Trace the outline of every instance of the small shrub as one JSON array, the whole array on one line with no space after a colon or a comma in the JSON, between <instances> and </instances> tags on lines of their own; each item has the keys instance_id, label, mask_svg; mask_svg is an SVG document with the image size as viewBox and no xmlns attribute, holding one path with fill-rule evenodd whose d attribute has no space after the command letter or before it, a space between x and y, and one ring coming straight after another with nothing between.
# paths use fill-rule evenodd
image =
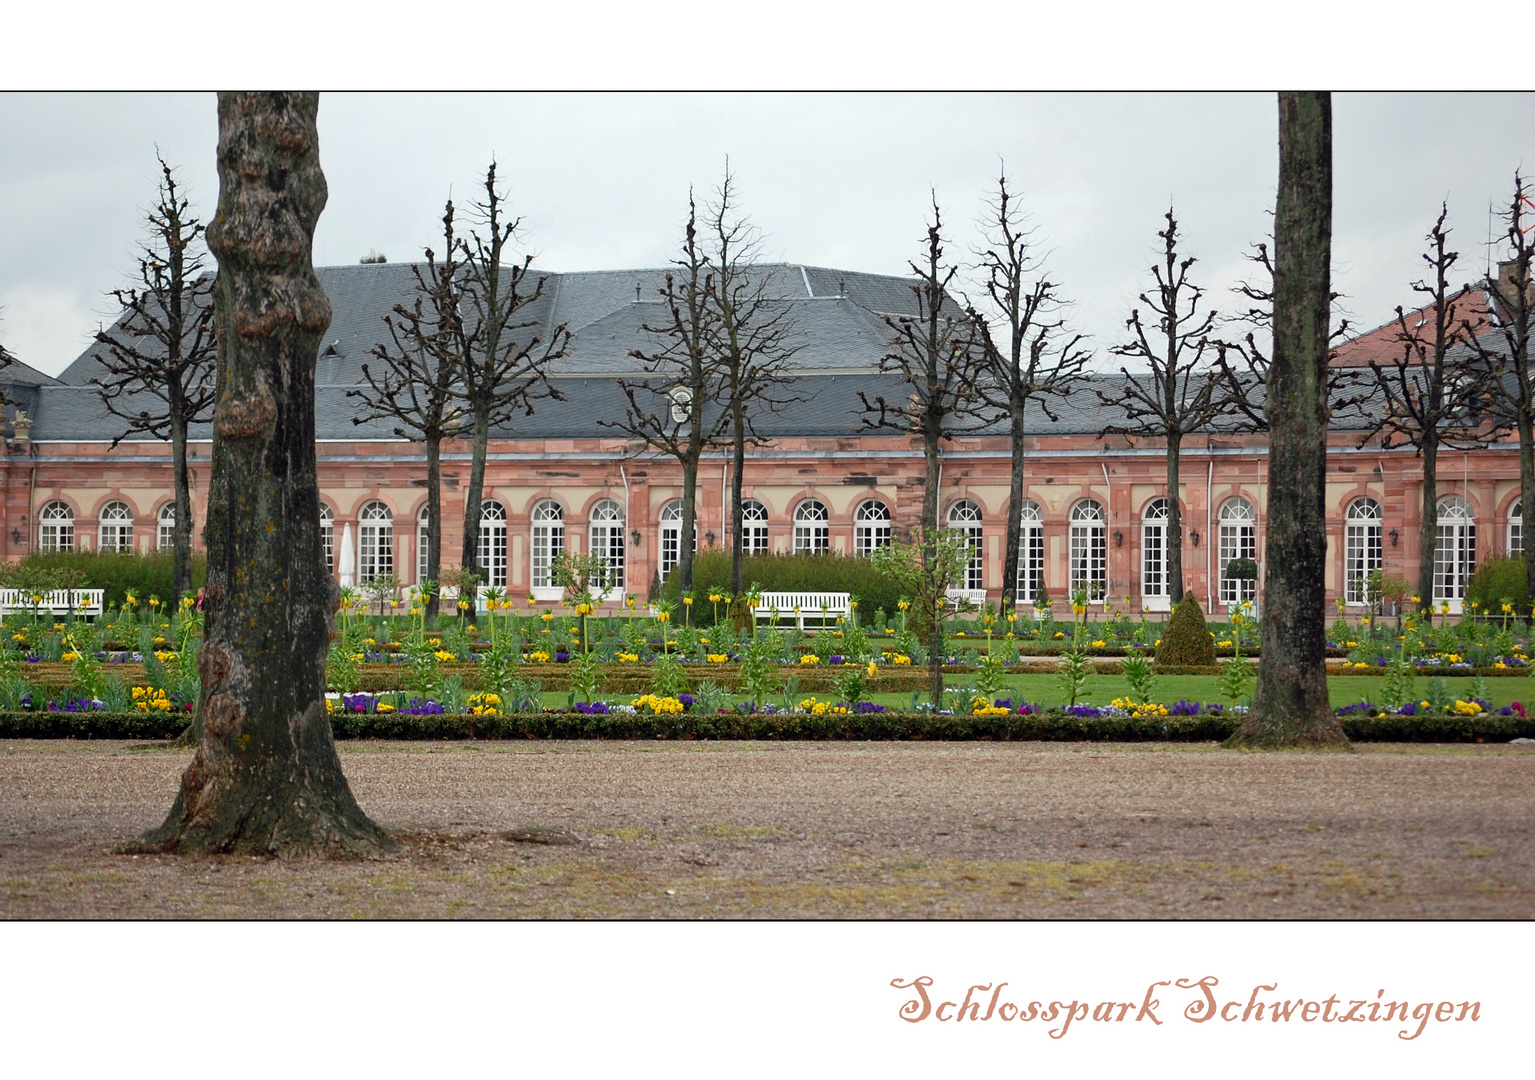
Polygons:
<instances>
[{"instance_id":1,"label":"small shrub","mask_svg":"<svg viewBox=\"0 0 1535 1080\"><path fill-rule=\"evenodd\" d=\"M1208 629L1202 609L1192 593L1185 593L1168 622L1156 652L1156 662L1158 666L1172 665L1183 666L1212 666L1215 662L1214 641Z\"/></svg>"},{"instance_id":2,"label":"small shrub","mask_svg":"<svg viewBox=\"0 0 1535 1080\"><path fill-rule=\"evenodd\" d=\"M743 565L743 582L748 586L755 582L764 592L799 591L847 592L858 598L860 619L873 619L881 611L890 619L896 615L901 592L893 578L879 572L870 559L836 554L799 555L766 554L746 556ZM696 553L693 564L693 595L705 599L694 605L692 620L695 625L710 625L716 617L715 607L705 598L712 593L731 595L731 553L727 549L707 548ZM742 631L750 628L750 610L738 601L730 607L718 604L717 619L734 618ZM676 602L680 599L680 578L673 574L652 595Z\"/></svg>"},{"instance_id":3,"label":"small shrub","mask_svg":"<svg viewBox=\"0 0 1535 1080\"><path fill-rule=\"evenodd\" d=\"M1501 615L1502 604L1510 601L1515 615L1529 614L1530 601L1526 586L1526 570L1523 555L1490 558L1479 565L1467 584L1466 611L1471 611L1470 602L1477 602L1479 612L1493 616Z\"/></svg>"}]
</instances>

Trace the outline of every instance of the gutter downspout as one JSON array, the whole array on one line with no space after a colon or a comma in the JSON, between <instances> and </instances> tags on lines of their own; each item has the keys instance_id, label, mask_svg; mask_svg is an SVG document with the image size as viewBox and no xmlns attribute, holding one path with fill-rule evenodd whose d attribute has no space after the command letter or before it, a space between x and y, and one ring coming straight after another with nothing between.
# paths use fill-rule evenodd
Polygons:
<instances>
[{"instance_id":1,"label":"gutter downspout","mask_svg":"<svg viewBox=\"0 0 1535 1080\"><path fill-rule=\"evenodd\" d=\"M31 543L34 538L38 539L40 544L40 524L36 521L35 510L35 490L36 468L34 465L29 471L29 493L28 516L29 525L28 548L29 553L38 549Z\"/></svg>"},{"instance_id":2,"label":"gutter downspout","mask_svg":"<svg viewBox=\"0 0 1535 1080\"><path fill-rule=\"evenodd\" d=\"M1213 477L1213 456L1208 462L1207 483L1207 519L1206 538L1207 584L1207 612L1214 612L1212 564L1212 544L1217 541L1211 534L1212 519Z\"/></svg>"},{"instance_id":3,"label":"gutter downspout","mask_svg":"<svg viewBox=\"0 0 1535 1080\"><path fill-rule=\"evenodd\" d=\"M633 528L630 513L630 488L624 464L621 460L620 465L621 478L625 489L624 518L624 524L625 534L623 538L626 553L626 593L629 591L627 587L630 583L629 578L629 571L633 564L633 559L627 554L629 549L627 533Z\"/></svg>"},{"instance_id":4,"label":"gutter downspout","mask_svg":"<svg viewBox=\"0 0 1535 1080\"><path fill-rule=\"evenodd\" d=\"M1103 602L1106 610L1109 606L1110 576L1107 564L1108 558L1108 533L1111 525L1112 511L1112 489L1106 462L1100 461L1104 477L1106 490L1105 537L1105 549L1106 559Z\"/></svg>"}]
</instances>

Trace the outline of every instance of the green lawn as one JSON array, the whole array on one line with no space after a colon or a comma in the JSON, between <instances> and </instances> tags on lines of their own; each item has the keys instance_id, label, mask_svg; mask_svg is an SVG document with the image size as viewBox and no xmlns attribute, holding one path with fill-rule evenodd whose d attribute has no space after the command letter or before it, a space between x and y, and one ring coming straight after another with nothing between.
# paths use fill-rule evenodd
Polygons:
<instances>
[{"instance_id":1,"label":"green lawn","mask_svg":"<svg viewBox=\"0 0 1535 1080\"><path fill-rule=\"evenodd\" d=\"M1215 675L1169 675L1158 678L1154 700L1169 704L1181 700L1205 703L1225 703ZM1025 674L1007 677L1001 696L1048 706L1066 703L1059 690L1059 676L1054 674ZM1374 676L1335 676L1328 679L1330 699L1335 708L1370 698L1378 692L1382 679ZM1527 702L1535 698L1535 689L1527 679L1499 677L1486 679L1491 692L1491 703L1495 708L1516 701ZM1116 697L1129 696L1129 687L1123 676L1094 674L1088 678L1088 691L1082 702L1105 706ZM900 694L874 694L871 700L889 706L907 706L912 698L909 692ZM1449 676L1446 680L1452 693L1463 698L1468 695L1474 678ZM568 693L558 691L543 693L544 704L551 707L564 707ZM946 687L965 686L972 676L946 676ZM1428 679L1416 679L1415 692L1420 696L1425 693ZM603 693L599 696L607 700L624 700L627 695ZM823 699L833 695L822 693L815 695Z\"/></svg>"}]
</instances>

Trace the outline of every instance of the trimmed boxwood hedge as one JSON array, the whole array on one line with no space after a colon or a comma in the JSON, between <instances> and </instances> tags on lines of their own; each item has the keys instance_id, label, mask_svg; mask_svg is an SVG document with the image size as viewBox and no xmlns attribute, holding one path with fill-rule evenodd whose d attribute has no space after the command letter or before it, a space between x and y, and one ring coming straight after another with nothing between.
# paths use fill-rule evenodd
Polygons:
<instances>
[{"instance_id":1,"label":"trimmed boxwood hedge","mask_svg":"<svg viewBox=\"0 0 1535 1080\"><path fill-rule=\"evenodd\" d=\"M741 714L654 716L625 713L602 715L550 712L499 716L336 713L330 719L337 739L442 740L575 739L662 740L1075 741L1222 741L1235 731L1238 719L1217 714L1155 718L1079 718L1059 711L1035 715L974 716L895 712L859 714ZM1535 738L1535 718L1486 715L1474 717L1343 717L1344 731L1353 742L1497 743L1516 738ZM187 714L0 712L0 738L67 739L170 739L186 727Z\"/></svg>"}]
</instances>

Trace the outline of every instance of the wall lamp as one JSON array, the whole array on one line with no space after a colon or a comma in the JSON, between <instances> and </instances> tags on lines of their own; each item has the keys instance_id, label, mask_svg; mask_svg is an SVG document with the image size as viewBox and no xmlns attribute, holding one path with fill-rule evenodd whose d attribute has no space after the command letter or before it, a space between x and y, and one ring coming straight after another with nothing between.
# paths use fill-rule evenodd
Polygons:
<instances>
[{"instance_id":1,"label":"wall lamp","mask_svg":"<svg viewBox=\"0 0 1535 1080\"><path fill-rule=\"evenodd\" d=\"M1199 532L1196 530L1192 530L1190 535L1192 546L1196 548L1199 546L1200 536Z\"/></svg>"},{"instance_id":2,"label":"wall lamp","mask_svg":"<svg viewBox=\"0 0 1535 1080\"><path fill-rule=\"evenodd\" d=\"M1123 535L1122 531L1116 530L1114 534L1115 546L1117 548L1122 547L1123 541Z\"/></svg>"},{"instance_id":3,"label":"wall lamp","mask_svg":"<svg viewBox=\"0 0 1535 1080\"><path fill-rule=\"evenodd\" d=\"M705 536L707 545L713 547L715 540L715 534L711 531L706 531Z\"/></svg>"},{"instance_id":4,"label":"wall lamp","mask_svg":"<svg viewBox=\"0 0 1535 1080\"><path fill-rule=\"evenodd\" d=\"M631 533L631 538L633 546L639 546L641 541L641 533L637 530L633 530Z\"/></svg>"},{"instance_id":5,"label":"wall lamp","mask_svg":"<svg viewBox=\"0 0 1535 1080\"><path fill-rule=\"evenodd\" d=\"M1397 547L1398 543L1398 531L1394 529L1389 531L1390 542L1393 548Z\"/></svg>"},{"instance_id":6,"label":"wall lamp","mask_svg":"<svg viewBox=\"0 0 1535 1080\"><path fill-rule=\"evenodd\" d=\"M18 528L12 528L11 536L14 545L20 545L22 537Z\"/></svg>"}]
</instances>

